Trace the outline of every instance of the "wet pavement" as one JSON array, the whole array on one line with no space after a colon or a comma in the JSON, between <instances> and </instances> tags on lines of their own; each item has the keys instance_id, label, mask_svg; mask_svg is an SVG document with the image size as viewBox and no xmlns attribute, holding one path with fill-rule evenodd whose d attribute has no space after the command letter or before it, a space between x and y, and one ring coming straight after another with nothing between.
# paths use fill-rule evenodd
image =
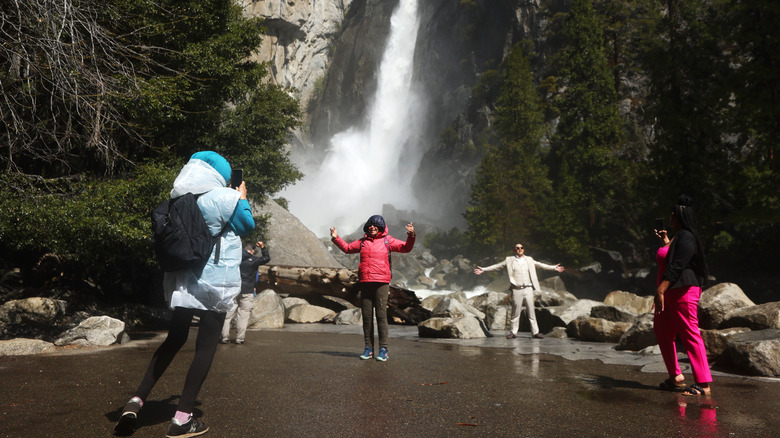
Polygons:
<instances>
[{"instance_id":1,"label":"wet pavement","mask_svg":"<svg viewBox=\"0 0 780 438\"><path fill-rule=\"evenodd\" d=\"M200 394L196 414L211 427L209 437L391 437L450 437L454 436L529 437L579 436L584 437L780 437L780 379L752 378L715 372L711 397L688 397L655 389L666 376L660 356L615 351L610 344L585 343L568 339L530 339L527 332L510 341L501 334L481 340L431 340L418 338L415 327L391 326L390 357L387 363L357 360L363 344L360 326L291 325L279 330L248 331L246 345L220 345L210 374ZM120 410L139 382L153 352L163 338L149 333L147 338L109 348L64 350L54 355L0 357L0 437L109 437ZM136 437L164 437L194 350L194 333L145 403Z\"/></svg>"}]
</instances>

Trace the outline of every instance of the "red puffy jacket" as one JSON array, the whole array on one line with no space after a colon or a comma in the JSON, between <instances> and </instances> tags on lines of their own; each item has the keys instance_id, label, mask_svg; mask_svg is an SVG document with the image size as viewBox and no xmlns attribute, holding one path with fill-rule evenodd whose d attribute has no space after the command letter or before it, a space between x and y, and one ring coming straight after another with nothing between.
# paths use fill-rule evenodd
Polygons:
<instances>
[{"instance_id":1,"label":"red puffy jacket","mask_svg":"<svg viewBox=\"0 0 780 438\"><path fill-rule=\"evenodd\" d=\"M416 239L416 235L408 235L406 242L400 240L388 235L388 228L387 226L373 238L367 235L360 239L347 244L340 236L332 239L333 243L346 254L360 253L360 260L358 270L359 282L371 282L390 283L392 275L388 251L397 252L407 253L412 250ZM387 245L384 243L387 238Z\"/></svg>"}]
</instances>

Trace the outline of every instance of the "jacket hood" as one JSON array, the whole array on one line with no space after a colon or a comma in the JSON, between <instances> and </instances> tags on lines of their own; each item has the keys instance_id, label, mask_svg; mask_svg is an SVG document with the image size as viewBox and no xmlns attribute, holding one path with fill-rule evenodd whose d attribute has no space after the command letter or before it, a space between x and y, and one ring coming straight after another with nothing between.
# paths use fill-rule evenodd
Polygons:
<instances>
[{"instance_id":1,"label":"jacket hood","mask_svg":"<svg viewBox=\"0 0 780 438\"><path fill-rule=\"evenodd\" d=\"M174 182L174 187L170 194L171 198L175 198L183 195L187 193L192 193L196 195L204 193L220 187L226 187L230 176L230 166L226 159L217 153L209 151L205 151L194 154L189 161L182 169Z\"/></svg>"},{"instance_id":2,"label":"jacket hood","mask_svg":"<svg viewBox=\"0 0 780 438\"><path fill-rule=\"evenodd\" d=\"M384 218L380 215L372 215L367 221L363 228L364 233L367 235L369 234L368 230L369 226L376 226L380 231L380 235L383 229L386 234L387 230L386 224Z\"/></svg>"}]
</instances>

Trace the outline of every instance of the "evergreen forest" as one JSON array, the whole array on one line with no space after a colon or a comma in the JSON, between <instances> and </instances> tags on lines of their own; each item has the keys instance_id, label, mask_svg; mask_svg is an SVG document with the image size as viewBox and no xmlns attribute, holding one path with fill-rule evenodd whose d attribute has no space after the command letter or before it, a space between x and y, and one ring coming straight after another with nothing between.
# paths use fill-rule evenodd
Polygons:
<instances>
[{"instance_id":1,"label":"evergreen forest","mask_svg":"<svg viewBox=\"0 0 780 438\"><path fill-rule=\"evenodd\" d=\"M619 250L626 262L651 265L658 243L653 231L654 218L662 218L668 228L671 207L681 193L691 195L713 274L722 277L778 284L773 270L778 258L780 207L776 149L780 141L780 30L775 24L780 18L780 2L760 0L573 0L567 13L548 13L549 29L544 48L521 42L515 46L494 75L483 75L479 88L481 96L494 96L492 127L466 215L469 230L460 237L474 254L507 253L515 242L522 242L550 259L578 267L593 261L594 249Z\"/></svg>"}]
</instances>

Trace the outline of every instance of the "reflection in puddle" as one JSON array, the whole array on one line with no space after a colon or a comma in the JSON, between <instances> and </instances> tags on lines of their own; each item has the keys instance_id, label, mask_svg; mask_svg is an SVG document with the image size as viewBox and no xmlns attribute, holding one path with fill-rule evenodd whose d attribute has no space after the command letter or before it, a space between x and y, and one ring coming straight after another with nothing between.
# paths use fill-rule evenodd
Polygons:
<instances>
[{"instance_id":1,"label":"reflection in puddle","mask_svg":"<svg viewBox=\"0 0 780 438\"><path fill-rule=\"evenodd\" d=\"M711 436L718 436L717 409L717 405L711 398L711 396L691 397L677 394L677 402L678 414L683 426L695 426L700 436L710 437Z\"/></svg>"},{"instance_id":2,"label":"reflection in puddle","mask_svg":"<svg viewBox=\"0 0 780 438\"><path fill-rule=\"evenodd\" d=\"M517 347L514 352L514 358L513 362L516 369L519 373L526 375L530 374L532 376L537 378L539 377L540 347L538 342L534 342L530 347L530 353L528 346L521 347ZM528 364L530 358L530 367Z\"/></svg>"}]
</instances>

